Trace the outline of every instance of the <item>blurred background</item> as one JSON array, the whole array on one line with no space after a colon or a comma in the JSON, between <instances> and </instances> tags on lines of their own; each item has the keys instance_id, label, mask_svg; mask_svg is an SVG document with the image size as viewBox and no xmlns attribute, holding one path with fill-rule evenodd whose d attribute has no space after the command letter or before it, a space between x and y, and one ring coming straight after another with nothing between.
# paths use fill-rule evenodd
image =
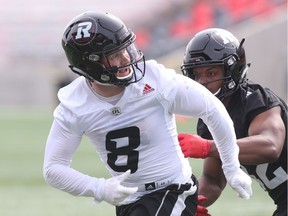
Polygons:
<instances>
[{"instance_id":1,"label":"blurred background","mask_svg":"<svg viewBox=\"0 0 288 216\"><path fill-rule=\"evenodd\" d=\"M209 27L216 27L225 28L233 33L239 39L246 38L245 47L248 62L252 63L247 77L272 89L287 102L287 0L239 0L235 1L227 0L104 0L69 0L51 0L47 1L39 0L0 0L0 135L0 216L31 216L35 215L50 216L68 216L91 215L107 216L114 215L114 208L105 203L95 206L90 199L73 197L53 189L44 182L42 175L42 163L46 140L52 120L52 112L58 102L56 96L58 88L70 82L77 77L70 71L61 46L62 33L68 22L77 15L88 10L102 10L112 13L121 19L136 33L138 48L144 52L146 59L154 59L168 67L174 68L179 74L186 45L194 33ZM236 194L227 187L217 204L210 208L213 216L221 215L248 216L271 216L275 206L265 193L256 182L253 182L254 197L248 201L237 199ZM84 138L80 150L75 156L72 166L88 174L92 175L108 177L107 172L92 148ZM195 121L177 117L179 132L193 132L195 128ZM201 172L202 160L190 159L194 172L198 177Z\"/></svg>"},{"instance_id":2,"label":"blurred background","mask_svg":"<svg viewBox=\"0 0 288 216\"><path fill-rule=\"evenodd\" d=\"M62 34L68 22L77 15L87 10L98 9L113 13L120 18L136 33L138 48L143 51L147 59L154 58L168 67L175 68L180 74L180 66L182 62L185 46L194 33L208 27L219 27L228 29L240 39L246 38L245 46L248 60L252 65L249 74L250 78L271 88L285 99L287 98L287 0L240 0L236 1L224 0L146 0L145 3L139 0L126 0L122 2L118 0L95 1L85 0L78 1L54 0L45 1L41 0L29 0L25 1L19 0L0 0L1 4L0 11L0 45L1 49L0 56L0 95L1 107L23 107L54 108L56 100L56 92L57 86L75 78L68 67L61 45Z\"/></svg>"}]
</instances>

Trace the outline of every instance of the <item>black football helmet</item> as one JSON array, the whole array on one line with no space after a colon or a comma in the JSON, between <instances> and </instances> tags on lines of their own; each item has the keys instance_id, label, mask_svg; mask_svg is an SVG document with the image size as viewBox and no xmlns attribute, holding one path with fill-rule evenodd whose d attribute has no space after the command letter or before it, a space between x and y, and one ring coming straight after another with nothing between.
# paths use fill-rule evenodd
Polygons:
<instances>
[{"instance_id":1,"label":"black football helmet","mask_svg":"<svg viewBox=\"0 0 288 216\"><path fill-rule=\"evenodd\" d=\"M136 38L135 34L129 29L127 29L123 22L118 18L111 14L100 11L89 11L75 17L66 27L62 40L62 46L64 50L72 71L87 78L91 81L95 81L102 84L107 85L125 86L137 82L142 79L145 73L145 59L142 52L136 48L134 43ZM119 67L114 66L106 67L100 63L101 59L118 52L123 49L126 49L130 57L130 63L127 65ZM125 79L115 76L119 69L131 66L131 74L125 77ZM142 69L139 68L137 63L143 60L144 64Z\"/></svg>"},{"instance_id":2,"label":"black football helmet","mask_svg":"<svg viewBox=\"0 0 288 216\"><path fill-rule=\"evenodd\" d=\"M246 75L250 64L246 64L245 50L243 46L245 39L243 39L240 43L237 39L233 34L226 30L218 28L211 28L202 31L198 33L191 39L187 45L181 70L184 75L189 77L195 80L195 76L193 72L194 68L203 66L218 65L223 65L224 69L224 76L221 80L225 81L220 91L215 94L221 100L236 91L241 83L243 83L246 79ZM214 82L219 80L215 80Z\"/></svg>"}]
</instances>

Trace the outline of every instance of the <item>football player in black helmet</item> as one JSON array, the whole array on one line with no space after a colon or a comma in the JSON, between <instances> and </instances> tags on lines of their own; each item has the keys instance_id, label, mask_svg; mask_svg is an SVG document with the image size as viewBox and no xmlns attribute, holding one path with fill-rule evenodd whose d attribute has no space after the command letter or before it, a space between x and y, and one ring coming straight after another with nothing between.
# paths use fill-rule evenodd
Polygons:
<instances>
[{"instance_id":1,"label":"football player in black helmet","mask_svg":"<svg viewBox=\"0 0 288 216\"><path fill-rule=\"evenodd\" d=\"M205 86L215 95L220 99L225 106L233 122L237 138L237 143L240 149L239 158L243 170L255 178L269 195L278 207L272 216L287 216L287 104L268 88L263 87L259 84L254 83L246 77L249 64L246 63L244 46L243 48L244 39L240 42L227 30L216 28L210 28L197 33L190 41L187 46L185 51L183 64L181 68L184 75L189 77ZM205 158L203 173L199 180L199 194L198 201L202 203L206 201L203 206L199 205L197 209L198 214L204 216L208 216L207 210L204 206L208 206L215 202L220 195L225 186L226 182L221 170L221 163L218 152L215 148L213 139L207 127L200 118L197 125L197 135L189 134L179 134L178 137L182 150L186 157Z\"/></svg>"},{"instance_id":2,"label":"football player in black helmet","mask_svg":"<svg viewBox=\"0 0 288 216\"><path fill-rule=\"evenodd\" d=\"M71 70L76 73L85 77L92 82L97 82L101 84L121 86L126 86L132 83L138 82L145 75L145 69L140 69L137 64L140 61L145 61L143 53L136 48L135 43L136 36L131 30L127 28L121 20L113 15L108 13L96 12L86 12L76 17L69 23L64 32L62 40L62 45L70 65ZM124 60L124 64L119 62L115 64L111 63L111 59L119 54L120 51L128 57ZM139 73L135 73L137 69Z\"/></svg>"},{"instance_id":3,"label":"football player in black helmet","mask_svg":"<svg viewBox=\"0 0 288 216\"><path fill-rule=\"evenodd\" d=\"M246 60L245 51L243 47L244 39L240 42L229 32L221 29L212 28L199 32L196 36L191 39L186 48L183 64L181 67L183 74L204 85L220 99L222 99L233 93L245 79L250 64L246 64ZM197 73L197 69L205 67L212 66L212 68L220 69L224 71L224 75L222 74L216 79L213 75L213 70L204 74L204 78L201 73ZM216 85L216 82L222 85L219 89L214 89L212 85Z\"/></svg>"},{"instance_id":4,"label":"football player in black helmet","mask_svg":"<svg viewBox=\"0 0 288 216\"><path fill-rule=\"evenodd\" d=\"M238 154L238 148L232 122L223 104L204 87L198 83L161 65L154 60L145 61L142 53L135 46L135 34L127 28L120 19L111 14L100 11L82 13L70 22L64 32L62 44L72 71L81 75L68 85L62 88L58 92L59 105L54 109L54 120L50 130L46 145L43 169L44 177L48 184L75 196L91 197L97 202L105 201L110 204L116 206L116 216L138 216L173 215L191 216L196 212L197 202L197 180L193 175L189 162L181 152L177 138L177 134L175 114L180 113L189 117L199 117L210 120L206 123L211 127L211 133L220 141L215 143L222 155L223 169L228 182L235 191L243 198L248 199L252 193L250 177L240 169ZM72 159L80 144L83 136L87 137L90 142L95 148L111 177L106 179L87 175L74 169L71 165ZM221 133L225 127L226 133ZM203 110L212 110L204 113Z\"/></svg>"}]
</instances>

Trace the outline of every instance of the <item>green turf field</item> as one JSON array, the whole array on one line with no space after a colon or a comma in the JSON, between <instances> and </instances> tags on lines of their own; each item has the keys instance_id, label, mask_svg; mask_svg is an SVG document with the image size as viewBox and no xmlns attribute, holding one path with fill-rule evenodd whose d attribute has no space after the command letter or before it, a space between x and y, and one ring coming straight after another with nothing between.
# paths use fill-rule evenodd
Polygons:
<instances>
[{"instance_id":1,"label":"green turf field","mask_svg":"<svg viewBox=\"0 0 288 216\"><path fill-rule=\"evenodd\" d=\"M111 216L115 215L113 207L105 203L95 205L90 198L75 197L55 189L47 185L42 177L42 166L45 143L52 120L52 111L43 112L31 111L0 111L0 127L1 139L0 162L0 216ZM213 216L271 216L274 208L273 202L269 199L266 193L262 191L256 182L253 182L254 195L249 201L238 198L234 192L228 187L224 191L222 196L216 204L208 209ZM91 175L108 177L106 170L95 153L91 145L84 139L82 144L73 161L73 167ZM194 132L194 126L193 121L178 121L179 132L188 132L191 127ZM190 161L196 175L200 174L202 163L201 159L191 159Z\"/></svg>"}]
</instances>

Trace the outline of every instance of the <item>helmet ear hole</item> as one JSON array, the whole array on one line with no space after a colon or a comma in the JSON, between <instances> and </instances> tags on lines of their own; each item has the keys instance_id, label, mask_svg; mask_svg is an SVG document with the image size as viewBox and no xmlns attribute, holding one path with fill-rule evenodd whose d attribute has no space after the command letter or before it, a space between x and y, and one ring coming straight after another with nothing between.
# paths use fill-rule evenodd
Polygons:
<instances>
[{"instance_id":1,"label":"helmet ear hole","mask_svg":"<svg viewBox=\"0 0 288 216\"><path fill-rule=\"evenodd\" d=\"M87 55L88 60L92 61L93 62L99 62L100 60L100 56L97 54L92 53Z\"/></svg>"},{"instance_id":2,"label":"helmet ear hole","mask_svg":"<svg viewBox=\"0 0 288 216\"><path fill-rule=\"evenodd\" d=\"M226 76L232 77L230 78L232 79L234 83L238 83L239 79L239 73L238 75L240 65L239 64L238 60L236 60L236 58L232 56L229 58L228 58L225 64L226 66ZM230 90L230 87L229 88Z\"/></svg>"},{"instance_id":3,"label":"helmet ear hole","mask_svg":"<svg viewBox=\"0 0 288 216\"><path fill-rule=\"evenodd\" d=\"M88 75L90 74L88 74L82 70L78 68L71 65L69 65L69 67L72 71L73 72L79 75L79 76L83 76L90 81L92 81L93 83L94 79L94 78L90 76Z\"/></svg>"}]
</instances>

